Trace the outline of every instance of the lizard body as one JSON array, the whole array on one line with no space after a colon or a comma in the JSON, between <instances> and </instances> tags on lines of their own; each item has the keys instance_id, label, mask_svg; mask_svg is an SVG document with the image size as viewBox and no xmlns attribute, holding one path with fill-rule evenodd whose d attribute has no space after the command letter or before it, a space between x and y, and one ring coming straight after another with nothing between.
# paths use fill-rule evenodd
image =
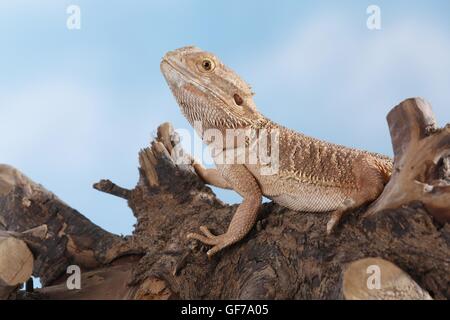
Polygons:
<instances>
[{"instance_id":1,"label":"lizard body","mask_svg":"<svg viewBox=\"0 0 450 320\"><path fill-rule=\"evenodd\" d=\"M223 188L233 189L243 197L243 201L238 208L225 234L215 236L205 226L199 227L203 234L192 233L187 236L213 246L208 252L208 257L241 239L253 228L263 195L279 204L293 210L311 212L333 212L327 226L327 234L331 231L345 212L376 199L389 179L392 169L392 162L387 156L337 145L313 138L284 127L269 120L258 111L254 103L251 88L233 71L226 66L214 55L195 47L185 47L167 53L161 63L161 70L184 115L206 144L212 144L212 140L204 133L211 130L219 131L225 137L229 130L253 130L257 133L255 141L260 141L262 132L267 134L276 133L277 139L268 139L268 147L277 146L278 170L272 174L264 174L262 169L267 165L259 161L255 162L232 163L216 161L216 169L206 169L197 163L193 164L198 175L207 183ZM254 151L247 139L243 148L235 145L236 139L231 142L223 138L221 151L244 150L247 156Z\"/></svg>"}]
</instances>

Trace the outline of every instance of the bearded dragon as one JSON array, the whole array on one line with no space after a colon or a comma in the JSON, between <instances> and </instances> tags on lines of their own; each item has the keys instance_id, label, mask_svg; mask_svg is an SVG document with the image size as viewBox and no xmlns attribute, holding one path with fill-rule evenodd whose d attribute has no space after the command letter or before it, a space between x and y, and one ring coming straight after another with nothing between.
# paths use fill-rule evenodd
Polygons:
<instances>
[{"instance_id":1,"label":"bearded dragon","mask_svg":"<svg viewBox=\"0 0 450 320\"><path fill-rule=\"evenodd\" d=\"M265 163L226 163L216 161L216 169L207 169L198 163L194 162L195 171L207 184L236 191L244 198L238 207L226 232L220 235L213 235L206 226L199 227L202 234L190 233L186 236L190 239L196 239L205 244L213 246L207 253L209 257L244 238L255 224L263 195L280 205L296 211L323 213L332 212L325 231L329 235L344 213L373 201L379 196L390 177L392 169L392 160L386 156L330 143L305 135L284 127L268 119L257 110L250 86L212 54L191 45L167 53L162 59L160 68L182 112L207 145L213 142L204 135L209 129L224 133L229 130L248 129L262 132L277 133L279 167L274 174L262 174ZM224 138L223 151L238 149L235 145ZM248 138L245 142L246 151L250 150Z\"/></svg>"}]
</instances>

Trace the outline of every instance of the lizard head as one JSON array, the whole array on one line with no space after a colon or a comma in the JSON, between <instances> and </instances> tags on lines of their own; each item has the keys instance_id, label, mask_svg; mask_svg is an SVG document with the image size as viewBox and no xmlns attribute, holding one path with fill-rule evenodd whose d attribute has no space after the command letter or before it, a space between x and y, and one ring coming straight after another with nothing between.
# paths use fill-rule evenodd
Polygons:
<instances>
[{"instance_id":1,"label":"lizard head","mask_svg":"<svg viewBox=\"0 0 450 320\"><path fill-rule=\"evenodd\" d=\"M237 74L222 63L214 54L206 52L196 47L190 46L168 52L163 58L161 64L161 70L179 105L189 122L200 121L203 125L220 129L247 127L258 124L263 118L257 110L253 100L253 94L249 85L242 80Z\"/></svg>"}]
</instances>

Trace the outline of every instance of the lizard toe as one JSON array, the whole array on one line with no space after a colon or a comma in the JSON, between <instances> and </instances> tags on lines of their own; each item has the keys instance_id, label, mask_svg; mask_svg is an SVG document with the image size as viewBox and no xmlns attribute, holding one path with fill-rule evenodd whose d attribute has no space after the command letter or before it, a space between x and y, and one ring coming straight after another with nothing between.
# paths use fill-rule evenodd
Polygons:
<instances>
[{"instance_id":1,"label":"lizard toe","mask_svg":"<svg viewBox=\"0 0 450 320\"><path fill-rule=\"evenodd\" d=\"M200 230L207 238L212 239L216 237L216 236L212 234L208 228L209 227L204 226L200 226Z\"/></svg>"},{"instance_id":2,"label":"lizard toe","mask_svg":"<svg viewBox=\"0 0 450 320\"><path fill-rule=\"evenodd\" d=\"M222 235L218 236L213 236L211 233L211 237L209 237L195 233L189 233L187 236L188 239L194 239L199 241L205 244L214 246L219 245L222 241L223 243L223 237Z\"/></svg>"},{"instance_id":3,"label":"lizard toe","mask_svg":"<svg viewBox=\"0 0 450 320\"><path fill-rule=\"evenodd\" d=\"M220 243L222 244L217 245L210 249L207 253L208 258L212 258L215 254L227 246L228 244L224 242Z\"/></svg>"},{"instance_id":4,"label":"lizard toe","mask_svg":"<svg viewBox=\"0 0 450 320\"><path fill-rule=\"evenodd\" d=\"M228 237L226 234L222 234L220 238L220 242L217 244L207 252L207 256L210 258L218 252L227 247L235 242L232 238Z\"/></svg>"},{"instance_id":5,"label":"lizard toe","mask_svg":"<svg viewBox=\"0 0 450 320\"><path fill-rule=\"evenodd\" d=\"M214 246L207 252L207 256L210 258L218 252L227 247L231 244L235 242L235 238L231 237L227 233L220 235L215 236L211 233L207 227L201 225L200 230L206 235L197 234L199 233L189 233L187 236L188 239L194 239L199 241L204 244Z\"/></svg>"}]
</instances>

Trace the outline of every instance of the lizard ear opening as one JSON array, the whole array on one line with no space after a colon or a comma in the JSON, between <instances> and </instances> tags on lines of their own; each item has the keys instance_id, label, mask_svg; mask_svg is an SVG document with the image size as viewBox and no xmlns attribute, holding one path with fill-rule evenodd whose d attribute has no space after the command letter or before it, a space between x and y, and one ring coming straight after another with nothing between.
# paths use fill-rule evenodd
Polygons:
<instances>
[{"instance_id":1,"label":"lizard ear opening","mask_svg":"<svg viewBox=\"0 0 450 320\"><path fill-rule=\"evenodd\" d=\"M242 106L244 102L241 96L237 94L233 94L235 95L233 97L236 104L236 105L241 106Z\"/></svg>"}]
</instances>

